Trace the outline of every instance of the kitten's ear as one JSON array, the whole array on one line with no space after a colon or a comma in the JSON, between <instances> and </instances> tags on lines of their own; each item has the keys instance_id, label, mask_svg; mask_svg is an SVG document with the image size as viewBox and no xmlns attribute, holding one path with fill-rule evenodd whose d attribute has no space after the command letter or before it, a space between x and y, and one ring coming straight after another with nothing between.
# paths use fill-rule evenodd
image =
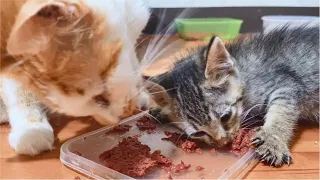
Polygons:
<instances>
[{"instance_id":1,"label":"kitten's ear","mask_svg":"<svg viewBox=\"0 0 320 180\"><path fill-rule=\"evenodd\" d=\"M156 103L158 105L161 107L164 107L171 103L171 99L168 93L168 92L172 90L173 86L173 84L171 80L171 78L169 78L167 73L154 77L148 78L147 82L144 83L146 84L145 86L149 93L151 94L152 98Z\"/></svg>"},{"instance_id":2,"label":"kitten's ear","mask_svg":"<svg viewBox=\"0 0 320 180\"><path fill-rule=\"evenodd\" d=\"M225 47L223 41L218 37L213 37L210 41L205 55L206 61L205 76L207 80L209 80L210 84L214 86L218 86L225 82L226 78L232 73L234 69L233 67L233 63L228 52Z\"/></svg>"},{"instance_id":3,"label":"kitten's ear","mask_svg":"<svg viewBox=\"0 0 320 180\"><path fill-rule=\"evenodd\" d=\"M12 55L16 55L26 53L35 54L49 48L49 43L51 39L54 35L57 29L57 25L62 23L69 24L84 16L89 10L82 4L76 0L27 0L23 5L20 10L13 27L7 43L7 51Z\"/></svg>"}]
</instances>

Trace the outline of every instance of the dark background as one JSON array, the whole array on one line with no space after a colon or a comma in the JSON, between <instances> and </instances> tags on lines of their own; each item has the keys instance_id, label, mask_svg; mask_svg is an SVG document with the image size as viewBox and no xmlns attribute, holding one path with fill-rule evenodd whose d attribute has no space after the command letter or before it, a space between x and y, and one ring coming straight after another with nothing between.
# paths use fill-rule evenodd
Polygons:
<instances>
[{"instance_id":1,"label":"dark background","mask_svg":"<svg viewBox=\"0 0 320 180\"><path fill-rule=\"evenodd\" d=\"M261 17L267 15L300 15L315 16L319 16L319 7L215 7L213 8L201 8L191 9L195 11L191 17L197 18L214 17L227 17L240 19L244 20L241 29L241 33L256 32L262 30L262 22ZM149 22L144 32L144 33L149 34L155 34L156 30L160 20L163 15L164 9L160 8L156 8L151 10L152 14ZM184 9L182 8L168 8L163 19L163 24L160 28L162 29L172 22ZM171 31L168 33L175 33L175 28Z\"/></svg>"}]
</instances>

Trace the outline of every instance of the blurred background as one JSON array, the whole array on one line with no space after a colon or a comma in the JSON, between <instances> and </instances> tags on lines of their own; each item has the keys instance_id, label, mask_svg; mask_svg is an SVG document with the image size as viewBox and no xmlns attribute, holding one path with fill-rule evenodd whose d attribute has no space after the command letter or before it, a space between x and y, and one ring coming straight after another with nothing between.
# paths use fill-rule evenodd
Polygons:
<instances>
[{"instance_id":1,"label":"blurred background","mask_svg":"<svg viewBox=\"0 0 320 180\"><path fill-rule=\"evenodd\" d=\"M161 18L163 21L162 28L167 26L169 24L186 8L192 9L192 18L224 17L240 19L243 20L240 31L240 33L247 33L261 31L262 29L262 17L268 15L286 15L319 16L319 0L246 0L242 1L238 0L145 0L147 5L152 8L152 16L145 31L146 34L156 34L156 28L160 23ZM175 33L175 31L171 31L167 33ZM165 10L165 16L162 15Z\"/></svg>"}]
</instances>

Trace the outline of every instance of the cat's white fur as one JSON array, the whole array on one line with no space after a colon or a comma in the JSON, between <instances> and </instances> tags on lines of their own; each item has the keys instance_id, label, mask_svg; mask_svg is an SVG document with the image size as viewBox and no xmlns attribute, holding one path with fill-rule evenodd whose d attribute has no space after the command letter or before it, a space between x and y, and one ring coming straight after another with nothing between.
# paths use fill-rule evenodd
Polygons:
<instances>
[{"instance_id":1,"label":"cat's white fur","mask_svg":"<svg viewBox=\"0 0 320 180\"><path fill-rule=\"evenodd\" d=\"M149 11L142 0L109 0L105 1L97 0L85 0L90 7L105 14L111 31L112 36L109 36L110 39L105 39L108 41L120 38L124 44L119 59L119 63L115 71L108 80L108 90L113 92L113 96L109 98L111 103L108 109L88 103L93 96L100 94L104 91L98 78L94 80L95 84L90 84L91 88L91 91L87 91L84 96L77 97L67 96L61 93L52 86L52 90L47 98L51 100L52 103L59 105L59 109L56 111L75 116L87 116L95 114L103 117L103 119L108 119L108 123L116 123L120 120L117 117L123 113L123 107L126 105L125 98L118 98L124 95L132 94L132 96L139 95L138 100L138 106L148 106L149 104L148 100L149 98L147 94L143 92L138 92L142 89L135 87L141 80L137 75L140 68L134 47L138 38L149 19ZM99 121L98 117L95 118Z\"/></svg>"},{"instance_id":2,"label":"cat's white fur","mask_svg":"<svg viewBox=\"0 0 320 180\"><path fill-rule=\"evenodd\" d=\"M54 137L53 130L48 120L46 115L41 108L41 104L37 102L36 98L31 93L28 99L21 98L21 96L17 96L17 94L22 93L22 85L15 80L7 78L2 78L2 92L3 98L7 107L7 116L2 116L3 119L0 122L4 122L9 119L11 127L11 131L9 135L9 143L12 148L19 154L35 155L45 150L51 150L54 142ZM34 118L34 121L30 121L30 118Z\"/></svg>"},{"instance_id":3,"label":"cat's white fur","mask_svg":"<svg viewBox=\"0 0 320 180\"><path fill-rule=\"evenodd\" d=\"M119 95L126 93L138 94L139 88L137 87L132 88L141 79L135 78L139 67L138 61L134 50L134 46L138 37L145 26L149 18L149 13L148 8L143 5L143 0L85 0L90 7L105 13L112 31L112 38L121 38L125 43L119 59L119 64L116 70L108 84L110 91L119 91ZM20 83L13 79L2 77L2 92L3 98L7 107L7 115L1 110L0 119L1 123L8 119L12 128L9 137L9 143L19 154L35 155L45 150L51 150L53 146L54 138L53 130L48 121L47 117L43 112L41 104L37 102L36 98L30 93L29 99L22 99L17 95L22 88ZM86 92L86 95L81 97L66 97L53 88L47 98L53 103L59 104L59 111L69 115L80 116L98 114L116 123L119 119L114 119L115 115L121 115L122 112L121 103L125 99L112 99L109 101L121 101L107 109L92 106L86 102L94 95L101 93L102 88L99 84L95 84L90 92ZM148 105L148 95L141 92L138 99L140 106ZM120 84L129 85L120 89L112 89L112 87L121 87ZM28 108L19 106L21 104L28 104ZM36 118L30 123L30 117ZM120 81L118 77L123 77ZM0 106L4 106L2 102Z\"/></svg>"}]
</instances>

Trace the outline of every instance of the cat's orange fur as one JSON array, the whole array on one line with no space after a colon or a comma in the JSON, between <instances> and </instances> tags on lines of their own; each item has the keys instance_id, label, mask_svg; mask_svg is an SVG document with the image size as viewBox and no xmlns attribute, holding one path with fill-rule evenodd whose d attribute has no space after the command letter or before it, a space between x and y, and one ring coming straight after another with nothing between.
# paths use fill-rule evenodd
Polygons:
<instances>
[{"instance_id":1,"label":"cat's orange fur","mask_svg":"<svg viewBox=\"0 0 320 180\"><path fill-rule=\"evenodd\" d=\"M46 40L35 41L35 44L29 44L35 47L28 51L38 53L35 55L24 54L20 55L20 51L26 53L24 49L13 48L12 52L17 55L15 59L23 59L24 62L14 68L10 68L10 75L22 82L29 90L29 88L41 99L52 108L56 108L56 105L45 99L46 95L46 89L42 89L40 85L47 84L55 84L61 91L67 95L72 94L85 94L86 87L91 83L80 83L87 77L93 77L98 70L100 76L104 78L114 69L118 62L118 55L121 50L123 41L117 40L111 42L102 44L97 42L110 36L105 21L105 16L101 15L97 12L93 12L82 10L76 18L71 16L64 22L60 22L59 28L53 25L57 21L46 22L45 17L37 16L31 18L32 20L50 27L44 29L45 35L52 38L48 43L46 38ZM1 5L1 57L8 58L6 49L7 41L13 28L13 23L24 1L3 1ZM29 26L22 28L24 39L11 40L23 43L23 40L31 40L29 36L34 36L34 33L42 33L42 29L37 32L31 31L32 35L27 33L33 27ZM28 14L36 14L32 11L17 17L18 20L25 21ZM27 10L39 8L37 3L31 5ZM2 62L3 68L8 66L8 62ZM135 109L125 107L127 112ZM11 58L10 63L17 63ZM133 105L128 105L131 107L137 107ZM77 5L81 8L81 3ZM14 39L14 35L10 37Z\"/></svg>"},{"instance_id":2,"label":"cat's orange fur","mask_svg":"<svg viewBox=\"0 0 320 180\"><path fill-rule=\"evenodd\" d=\"M97 10L87 5L92 2L88 0L7 0L1 0L1 75L0 80L7 79L17 81L22 84L21 89L15 91L16 95L20 98L21 106L29 108L28 123L39 122L43 113L40 108L32 104L39 100L52 110L75 116L94 116L101 124L117 123L121 117L132 113L138 105L138 97L141 90L140 78L125 76L119 77L119 67L125 67L124 60L128 59L128 65L131 59L136 60L135 52L130 50L134 44L129 44L128 38L135 39L139 38L126 33L116 34L115 25L111 23L112 17L109 19L105 12ZM95 101L95 96L103 97L108 104L107 108ZM148 10L142 9L143 25L148 14ZM0 92L4 101L8 105L8 100L1 87ZM107 3L120 3L115 0L111 0ZM30 107L37 110L29 113ZM27 154L38 154L37 153L21 152ZM135 31L142 31L142 26ZM126 17L120 18L125 22ZM128 31L133 27L127 27ZM0 109L0 117L2 116Z\"/></svg>"}]
</instances>

